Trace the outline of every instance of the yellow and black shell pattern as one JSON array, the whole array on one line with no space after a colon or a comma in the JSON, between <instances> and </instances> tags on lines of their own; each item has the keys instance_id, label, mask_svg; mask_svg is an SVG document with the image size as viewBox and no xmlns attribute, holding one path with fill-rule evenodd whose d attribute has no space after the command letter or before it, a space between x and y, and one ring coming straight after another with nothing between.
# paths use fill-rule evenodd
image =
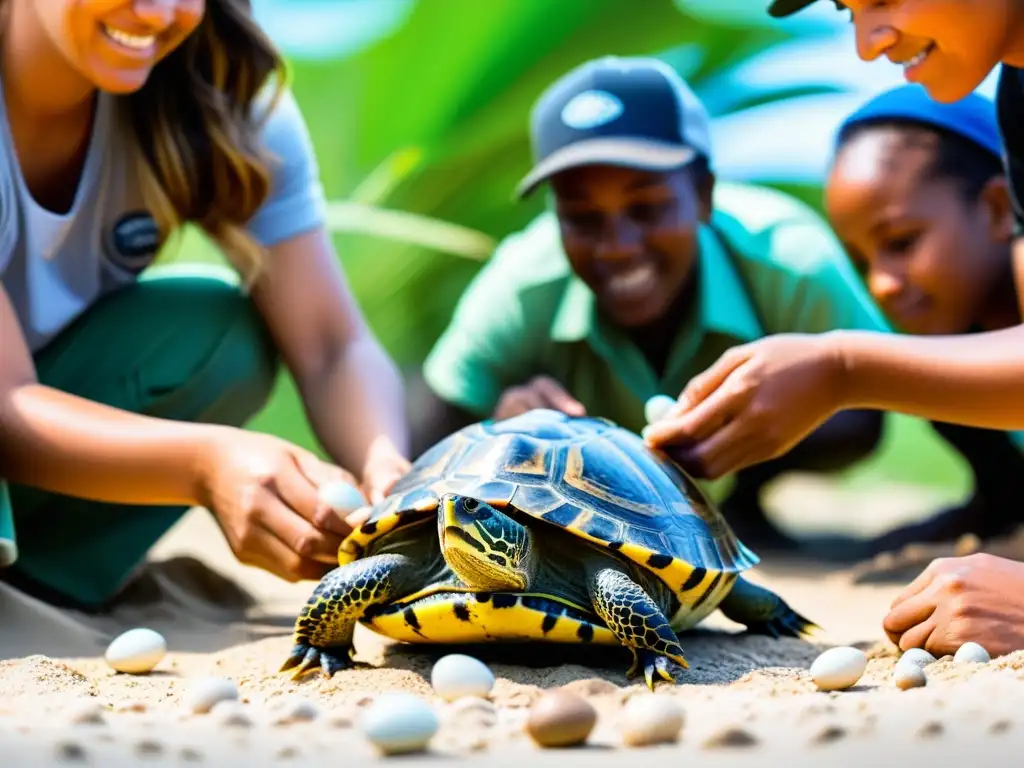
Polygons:
<instances>
[{"instance_id":1,"label":"yellow and black shell pattern","mask_svg":"<svg viewBox=\"0 0 1024 768\"><path fill-rule=\"evenodd\" d=\"M694 482L675 462L660 452L650 450L639 436L600 417L570 417L558 411L539 409L506 420L473 424L447 437L421 455L384 500L374 507L368 520L349 535L338 550L341 566L362 557L376 538L402 525L435 513L442 495L449 493L471 496L502 510L509 507L613 550L654 572L678 595L693 589L709 578L740 572L756 565L760 560L738 540L722 516Z\"/></svg>"}]
</instances>

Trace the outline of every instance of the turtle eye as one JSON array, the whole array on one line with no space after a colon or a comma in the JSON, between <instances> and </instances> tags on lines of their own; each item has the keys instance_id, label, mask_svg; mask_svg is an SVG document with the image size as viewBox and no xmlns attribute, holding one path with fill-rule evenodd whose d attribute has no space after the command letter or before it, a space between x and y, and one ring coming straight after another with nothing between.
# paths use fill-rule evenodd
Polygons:
<instances>
[{"instance_id":1,"label":"turtle eye","mask_svg":"<svg viewBox=\"0 0 1024 768\"><path fill-rule=\"evenodd\" d=\"M478 508L479 504L477 500L472 498L466 498L463 502L464 509L468 511L472 511Z\"/></svg>"}]
</instances>

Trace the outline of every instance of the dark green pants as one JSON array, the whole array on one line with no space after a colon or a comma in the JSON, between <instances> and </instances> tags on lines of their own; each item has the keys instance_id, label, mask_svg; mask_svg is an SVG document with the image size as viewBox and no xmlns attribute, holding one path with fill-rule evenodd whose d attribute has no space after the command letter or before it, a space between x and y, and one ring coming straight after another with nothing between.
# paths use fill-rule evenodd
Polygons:
<instances>
[{"instance_id":1,"label":"dark green pants","mask_svg":"<svg viewBox=\"0 0 1024 768\"><path fill-rule=\"evenodd\" d=\"M272 389L277 371L277 357L267 332L251 301L240 292L231 274L194 265L184 265L151 270L136 284L102 299L35 356L40 382L78 396L137 413L174 420L242 426L263 407ZM187 511L184 507L114 505L67 497L23 486L0 483L0 535L16 542L17 558L11 567L0 569L0 578L52 602L88 608L100 607L113 596L145 558L149 549Z\"/></svg>"}]
</instances>

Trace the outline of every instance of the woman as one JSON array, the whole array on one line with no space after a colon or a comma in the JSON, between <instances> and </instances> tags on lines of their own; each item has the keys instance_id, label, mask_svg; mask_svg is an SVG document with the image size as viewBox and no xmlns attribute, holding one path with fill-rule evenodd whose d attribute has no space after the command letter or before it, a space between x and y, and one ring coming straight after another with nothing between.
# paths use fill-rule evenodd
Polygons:
<instances>
[{"instance_id":1,"label":"woman","mask_svg":"<svg viewBox=\"0 0 1024 768\"><path fill-rule=\"evenodd\" d=\"M10 484L9 507L0 493L0 518L13 515L19 556L0 577L50 601L92 610L109 602L155 542L191 504L211 509L238 559L290 580L319 578L331 565L348 524L317 499L318 484L352 475L283 440L239 429L265 403L274 382L278 356L293 375L315 432L333 461L356 472L369 499L378 499L407 467L401 383L396 369L367 328L340 272L323 223L324 199L309 138L297 107L285 89L282 59L252 18L248 0L0 0L2 119L0 258L0 473ZM241 279L148 268L161 245L186 222L195 222L222 250Z\"/></svg>"},{"instance_id":2,"label":"woman","mask_svg":"<svg viewBox=\"0 0 1024 768\"><path fill-rule=\"evenodd\" d=\"M713 478L782 454L835 412L850 408L869 408L901 412L939 421L1005 430L1024 429L1024 327L1020 326L963 336L936 335L928 338L844 331L815 335L781 335L731 349L685 389L674 412L649 430L648 441L655 446L686 445L692 469ZM1014 272L1019 294L1024 272L1024 249L1021 245L1024 191L1024 84L1024 4L1016 0L895 0L883 3L849 0L836 4L849 12L855 27L858 55L867 62L884 56L903 68L907 80L921 84L934 99L949 103L977 89L997 64L1002 63L997 102L1015 218ZM1024 647L1024 564L981 555L937 561L899 597L882 624L901 648L922 647L942 654L966 640L977 640L997 654ZM783 17L811 4L813 0L775 0L769 12Z\"/></svg>"}]
</instances>

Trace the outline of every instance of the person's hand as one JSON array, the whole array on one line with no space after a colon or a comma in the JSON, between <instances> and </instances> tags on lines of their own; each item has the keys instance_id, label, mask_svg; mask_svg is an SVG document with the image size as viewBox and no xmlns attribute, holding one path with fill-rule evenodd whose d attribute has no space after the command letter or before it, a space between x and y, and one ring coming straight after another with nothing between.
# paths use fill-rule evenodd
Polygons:
<instances>
[{"instance_id":1,"label":"person's hand","mask_svg":"<svg viewBox=\"0 0 1024 768\"><path fill-rule=\"evenodd\" d=\"M358 489L358 483L351 475L340 468L324 462L306 450L273 436L236 429L226 429L218 434L204 457L200 493L202 503L214 514L234 554L244 564L261 568L289 581L320 578L337 564L337 550L343 538L353 529L343 516L318 498L318 488L325 483L343 481Z\"/></svg>"},{"instance_id":2,"label":"person's hand","mask_svg":"<svg viewBox=\"0 0 1024 768\"><path fill-rule=\"evenodd\" d=\"M936 657L955 653L964 642L973 641L983 646L993 657L1024 649L1024 563L981 553L961 557L936 559L895 599L883 621L883 628L888 636L900 649L923 648Z\"/></svg>"},{"instance_id":3,"label":"person's hand","mask_svg":"<svg viewBox=\"0 0 1024 768\"><path fill-rule=\"evenodd\" d=\"M493 415L494 420L501 420L520 415L534 409L545 408L557 410L572 416L586 416L585 407L569 393L555 380L546 376L537 376L522 385L508 388L502 393Z\"/></svg>"},{"instance_id":4,"label":"person's hand","mask_svg":"<svg viewBox=\"0 0 1024 768\"><path fill-rule=\"evenodd\" d=\"M678 399L677 405L661 419L646 427L643 434L649 446L669 451L687 470L698 476L714 479L786 453L836 411L840 402L841 359L828 334L779 334L727 350L711 367L691 380Z\"/></svg>"},{"instance_id":5,"label":"person's hand","mask_svg":"<svg viewBox=\"0 0 1024 768\"><path fill-rule=\"evenodd\" d=\"M400 453L391 441L385 437L380 437L371 444L362 473L362 491L372 505L378 503L387 496L395 482L407 473L411 467L410 461ZM369 513L369 509L365 508L349 515L348 522L354 525L361 523Z\"/></svg>"}]
</instances>

